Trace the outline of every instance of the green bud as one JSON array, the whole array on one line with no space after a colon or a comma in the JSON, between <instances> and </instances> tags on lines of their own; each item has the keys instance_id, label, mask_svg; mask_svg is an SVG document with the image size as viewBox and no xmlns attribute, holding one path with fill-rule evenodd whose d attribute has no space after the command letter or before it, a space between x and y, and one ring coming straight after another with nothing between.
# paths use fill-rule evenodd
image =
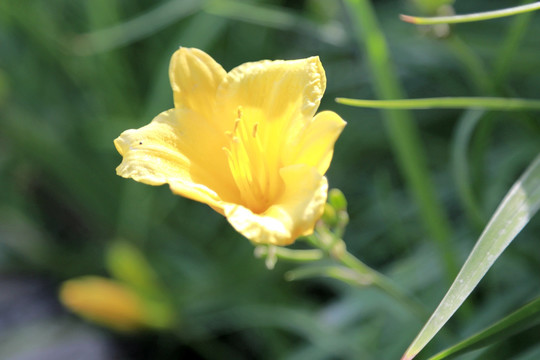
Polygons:
<instances>
[{"instance_id":1,"label":"green bud","mask_svg":"<svg viewBox=\"0 0 540 360\"><path fill-rule=\"evenodd\" d=\"M335 210L333 206L328 203L325 203L324 207L324 211L322 217L323 222L329 226L331 227L336 225L337 221L337 215Z\"/></svg>"},{"instance_id":2,"label":"green bud","mask_svg":"<svg viewBox=\"0 0 540 360\"><path fill-rule=\"evenodd\" d=\"M346 211L347 207L347 201L343 193L339 189L335 188L329 191L328 197L328 201L333 207L336 211Z\"/></svg>"}]
</instances>

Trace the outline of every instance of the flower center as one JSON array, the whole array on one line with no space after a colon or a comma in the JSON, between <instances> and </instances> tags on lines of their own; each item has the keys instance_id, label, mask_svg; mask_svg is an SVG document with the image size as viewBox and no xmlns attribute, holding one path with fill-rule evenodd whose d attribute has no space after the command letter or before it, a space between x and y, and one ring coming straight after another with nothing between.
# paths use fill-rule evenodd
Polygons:
<instances>
[{"instance_id":1,"label":"flower center","mask_svg":"<svg viewBox=\"0 0 540 360\"><path fill-rule=\"evenodd\" d=\"M269 206L274 197L276 184L274 178L277 174L277 169L271 168L271 163L262 139L260 126L256 116L252 119L247 119L241 106L237 107L237 114L232 131L226 131L225 133L229 139L229 147L223 147L227 154L228 162L231 173L240 192L243 205L255 213L263 213Z\"/></svg>"}]
</instances>

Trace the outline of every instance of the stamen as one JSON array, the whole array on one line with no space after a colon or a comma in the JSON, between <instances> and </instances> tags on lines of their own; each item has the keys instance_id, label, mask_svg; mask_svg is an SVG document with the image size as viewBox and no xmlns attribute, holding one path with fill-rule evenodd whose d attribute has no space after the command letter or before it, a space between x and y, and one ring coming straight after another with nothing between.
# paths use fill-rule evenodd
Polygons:
<instances>
[{"instance_id":1,"label":"stamen","mask_svg":"<svg viewBox=\"0 0 540 360\"><path fill-rule=\"evenodd\" d=\"M230 170L245 205L255 212L261 212L265 210L272 195L269 191L272 187L273 178L271 177L267 162L260 132L258 119L245 118L242 107L238 106L236 110L236 118L234 121L233 129L225 132L229 140L229 145L223 148L227 155Z\"/></svg>"}]
</instances>

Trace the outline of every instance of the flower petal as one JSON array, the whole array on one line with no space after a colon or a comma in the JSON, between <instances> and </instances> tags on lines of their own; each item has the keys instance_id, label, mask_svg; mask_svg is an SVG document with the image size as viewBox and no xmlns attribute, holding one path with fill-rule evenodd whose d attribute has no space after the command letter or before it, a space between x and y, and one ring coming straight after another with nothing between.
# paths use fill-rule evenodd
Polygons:
<instances>
[{"instance_id":1,"label":"flower petal","mask_svg":"<svg viewBox=\"0 0 540 360\"><path fill-rule=\"evenodd\" d=\"M220 140L221 136L216 135L213 128L196 113L189 110L173 109L160 114L148 125L136 130L128 130L124 132L114 142L119 153L123 156L123 160L116 170L118 175L151 185L160 185L168 183L174 193L208 204L218 211L222 213L222 200L233 202L239 199L238 191L230 174L225 153L221 148Z\"/></svg>"},{"instance_id":2,"label":"flower petal","mask_svg":"<svg viewBox=\"0 0 540 360\"><path fill-rule=\"evenodd\" d=\"M233 227L250 240L256 243L283 246L293 243L297 237L312 233L316 222L322 214L327 195L328 184L326 178L319 173L315 168L304 165L295 165L280 169L280 174L285 184L285 190L278 200L262 214L256 214L244 207L236 204L225 204L224 213Z\"/></svg>"},{"instance_id":3,"label":"flower petal","mask_svg":"<svg viewBox=\"0 0 540 360\"><path fill-rule=\"evenodd\" d=\"M238 106L257 109L261 111L269 121L276 121L282 118L291 121L301 116L311 117L315 114L326 87L326 79L324 70L318 56L305 59L286 61L281 60L273 61L263 61L246 63L235 68L228 73L219 87L217 95L220 104L227 104L231 107L227 111L233 113Z\"/></svg>"},{"instance_id":4,"label":"flower petal","mask_svg":"<svg viewBox=\"0 0 540 360\"><path fill-rule=\"evenodd\" d=\"M212 115L215 108L215 97L218 86L226 75L225 70L207 54L201 50L194 48L188 48L182 47L173 54L171 59L169 71L170 80L173 91L175 107L178 108L190 109L201 114L211 121Z\"/></svg>"},{"instance_id":5,"label":"flower petal","mask_svg":"<svg viewBox=\"0 0 540 360\"><path fill-rule=\"evenodd\" d=\"M304 164L316 167L321 175L325 174L330 164L333 155L334 145L337 139L341 133L346 123L340 116L331 111L323 111L315 116L310 123L303 128L299 134L293 133L289 135L289 141L286 146L287 152L283 153L283 162L286 166L290 164Z\"/></svg>"}]
</instances>

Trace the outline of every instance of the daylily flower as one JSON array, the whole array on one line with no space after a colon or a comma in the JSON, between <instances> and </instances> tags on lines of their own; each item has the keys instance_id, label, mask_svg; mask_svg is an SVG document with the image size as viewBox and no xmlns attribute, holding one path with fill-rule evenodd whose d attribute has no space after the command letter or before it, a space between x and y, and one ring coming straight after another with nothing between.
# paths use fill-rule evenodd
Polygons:
<instances>
[{"instance_id":1,"label":"daylily flower","mask_svg":"<svg viewBox=\"0 0 540 360\"><path fill-rule=\"evenodd\" d=\"M298 237L312 233L315 223L322 214L326 200L328 184L324 176L332 158L334 144L346 123L335 112L325 111L315 115L326 86L325 73L318 57L288 61L262 61L242 64L228 73L206 53L198 49L180 48L172 57L169 72L175 107L158 115L150 124L137 130L126 130L115 141L115 146L124 159L117 169L118 175L151 185L169 184L173 193L205 203L226 217L235 229L253 242L261 244L288 245Z\"/></svg>"}]
</instances>

